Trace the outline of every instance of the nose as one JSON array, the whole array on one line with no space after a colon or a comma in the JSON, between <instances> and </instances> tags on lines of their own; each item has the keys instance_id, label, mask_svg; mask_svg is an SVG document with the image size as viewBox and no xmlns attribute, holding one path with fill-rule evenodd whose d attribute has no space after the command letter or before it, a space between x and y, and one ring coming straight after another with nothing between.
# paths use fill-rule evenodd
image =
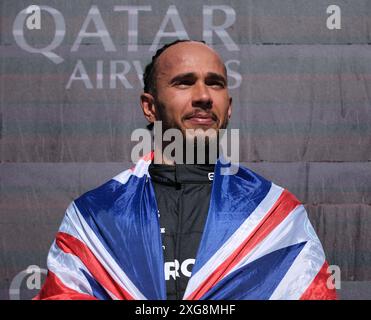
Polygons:
<instances>
[{"instance_id":1,"label":"nose","mask_svg":"<svg viewBox=\"0 0 371 320\"><path fill-rule=\"evenodd\" d=\"M211 108L213 103L211 94L210 93L208 86L204 83L198 83L194 88L192 103L193 108L194 107L198 107L204 109L209 109Z\"/></svg>"}]
</instances>

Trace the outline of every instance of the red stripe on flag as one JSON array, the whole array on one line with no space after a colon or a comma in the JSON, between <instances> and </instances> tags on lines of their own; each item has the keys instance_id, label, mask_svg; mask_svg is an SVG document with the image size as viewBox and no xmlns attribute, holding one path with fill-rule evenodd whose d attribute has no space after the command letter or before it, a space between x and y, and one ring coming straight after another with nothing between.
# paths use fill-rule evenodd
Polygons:
<instances>
[{"instance_id":1,"label":"red stripe on flag","mask_svg":"<svg viewBox=\"0 0 371 320\"><path fill-rule=\"evenodd\" d=\"M117 298L125 300L133 300L134 298L123 288L114 280L103 266L91 251L84 243L72 236L66 233L58 232L56 238L56 242L60 249L66 253L72 254L78 257L87 268L94 278L103 286L116 296Z\"/></svg>"},{"instance_id":2,"label":"red stripe on flag","mask_svg":"<svg viewBox=\"0 0 371 320\"><path fill-rule=\"evenodd\" d=\"M290 193L286 190L284 190L274 205L255 229L249 235L237 249L194 291L191 295L187 297L187 300L198 300L219 281L240 261L270 233L277 225L281 223L296 206L301 203Z\"/></svg>"},{"instance_id":3,"label":"red stripe on flag","mask_svg":"<svg viewBox=\"0 0 371 320\"><path fill-rule=\"evenodd\" d=\"M151 160L152 161L154 157L154 151L152 151L142 157L143 160L147 162L147 161Z\"/></svg>"},{"instance_id":4,"label":"red stripe on flag","mask_svg":"<svg viewBox=\"0 0 371 320\"><path fill-rule=\"evenodd\" d=\"M63 283L54 273L49 270L46 280L42 288L37 296L32 300L97 300L97 298L93 296L73 290L65 285Z\"/></svg>"},{"instance_id":5,"label":"red stripe on flag","mask_svg":"<svg viewBox=\"0 0 371 320\"><path fill-rule=\"evenodd\" d=\"M299 300L336 300L337 298L336 292L335 288L329 289L327 283L329 280L330 274L326 272L328 268L328 264L329 263L325 262L318 273L304 293Z\"/></svg>"}]
</instances>

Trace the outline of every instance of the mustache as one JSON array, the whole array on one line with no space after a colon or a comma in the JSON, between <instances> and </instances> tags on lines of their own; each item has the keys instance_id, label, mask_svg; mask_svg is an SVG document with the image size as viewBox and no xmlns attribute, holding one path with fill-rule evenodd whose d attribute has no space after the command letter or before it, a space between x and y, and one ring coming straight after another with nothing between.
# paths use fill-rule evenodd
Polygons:
<instances>
[{"instance_id":1,"label":"mustache","mask_svg":"<svg viewBox=\"0 0 371 320\"><path fill-rule=\"evenodd\" d=\"M181 118L184 120L186 120L194 117L207 118L211 118L215 121L219 120L218 119L217 115L213 112L211 111L199 110L195 110L189 113L188 113Z\"/></svg>"}]
</instances>

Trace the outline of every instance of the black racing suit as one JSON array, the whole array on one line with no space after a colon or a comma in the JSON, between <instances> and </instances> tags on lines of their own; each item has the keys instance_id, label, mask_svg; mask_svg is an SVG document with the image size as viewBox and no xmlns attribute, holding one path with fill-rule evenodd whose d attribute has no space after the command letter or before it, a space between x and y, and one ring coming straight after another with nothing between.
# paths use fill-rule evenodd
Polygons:
<instances>
[{"instance_id":1,"label":"black racing suit","mask_svg":"<svg viewBox=\"0 0 371 320\"><path fill-rule=\"evenodd\" d=\"M162 165L152 163L149 167L149 171L153 184L159 211L159 216L162 238L167 296L167 300L182 300L192 270L200 242L206 220L209 206L212 183L212 177L214 170L214 165Z\"/></svg>"}]
</instances>

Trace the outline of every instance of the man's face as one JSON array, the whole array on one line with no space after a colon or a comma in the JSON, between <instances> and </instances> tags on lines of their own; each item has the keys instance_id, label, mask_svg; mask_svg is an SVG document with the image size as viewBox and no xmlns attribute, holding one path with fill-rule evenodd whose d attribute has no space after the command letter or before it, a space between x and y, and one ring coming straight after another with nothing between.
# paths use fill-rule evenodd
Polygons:
<instances>
[{"instance_id":1,"label":"man's face","mask_svg":"<svg viewBox=\"0 0 371 320\"><path fill-rule=\"evenodd\" d=\"M154 102L156 110L156 120L162 120L164 130L171 128L180 129L184 134L186 129L202 129L206 130L210 128L215 129L226 128L231 112L231 99L228 92L226 75L224 65L219 57L212 49L201 43L193 42L183 42L175 45L167 49L157 60L156 86L157 92Z\"/></svg>"}]
</instances>

